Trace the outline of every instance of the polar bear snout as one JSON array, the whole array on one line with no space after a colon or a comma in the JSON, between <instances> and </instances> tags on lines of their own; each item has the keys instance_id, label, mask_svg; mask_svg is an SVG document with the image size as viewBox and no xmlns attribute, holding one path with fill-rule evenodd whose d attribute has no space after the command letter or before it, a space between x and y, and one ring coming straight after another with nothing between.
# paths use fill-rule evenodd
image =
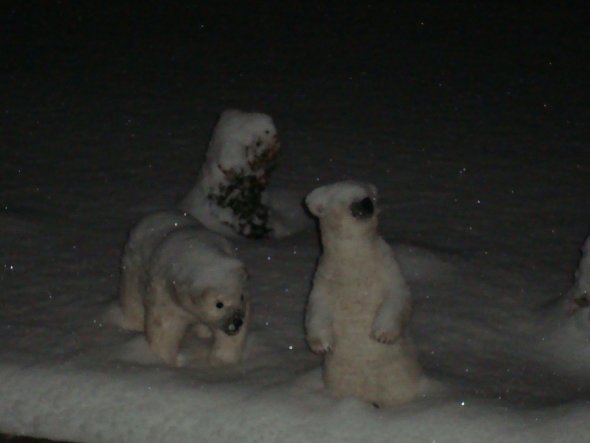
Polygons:
<instances>
[{"instance_id":1,"label":"polar bear snout","mask_svg":"<svg viewBox=\"0 0 590 443\"><path fill-rule=\"evenodd\" d=\"M244 318L245 314L242 310L236 310L233 314L227 321L223 327L223 331L228 335L234 335L238 333L244 322Z\"/></svg>"},{"instance_id":2,"label":"polar bear snout","mask_svg":"<svg viewBox=\"0 0 590 443\"><path fill-rule=\"evenodd\" d=\"M350 211L353 217L357 219L363 219L370 218L374 213L374 205L372 201L369 197L365 197L365 198L359 201L353 202L350 206Z\"/></svg>"}]
</instances>

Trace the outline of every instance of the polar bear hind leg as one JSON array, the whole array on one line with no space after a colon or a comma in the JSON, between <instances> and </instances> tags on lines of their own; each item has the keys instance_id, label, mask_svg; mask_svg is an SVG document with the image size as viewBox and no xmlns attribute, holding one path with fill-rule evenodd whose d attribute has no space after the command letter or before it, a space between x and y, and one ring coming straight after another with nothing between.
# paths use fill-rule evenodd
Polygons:
<instances>
[{"instance_id":1,"label":"polar bear hind leg","mask_svg":"<svg viewBox=\"0 0 590 443\"><path fill-rule=\"evenodd\" d=\"M390 359L381 366L374 367L372 377L376 383L371 383L370 391L372 391L371 398L367 399L381 407L393 406L405 403L414 399L419 394L421 378L421 369L413 356L405 348L406 344L402 342L398 342L392 345L385 345L392 348L393 353L397 354L394 358Z\"/></svg>"},{"instance_id":2,"label":"polar bear hind leg","mask_svg":"<svg viewBox=\"0 0 590 443\"><path fill-rule=\"evenodd\" d=\"M406 346L403 339L394 344L388 345L370 342L369 346L382 347L382 352L378 352L371 361L361 358L355 358L353 353L349 355L338 355L338 350L333 354L328 354L324 367L324 381L332 396L337 398L354 397L361 399L378 407L387 407L402 404L413 399L418 395L421 377L421 369Z\"/></svg>"},{"instance_id":3,"label":"polar bear hind leg","mask_svg":"<svg viewBox=\"0 0 590 443\"><path fill-rule=\"evenodd\" d=\"M161 283L153 282L148 289L148 295L150 302L146 304L145 323L145 331L146 339L151 349L158 355L168 364L172 366L178 366L177 356L183 338L186 332L188 326L188 322L179 311L179 308L170 303L162 302L158 302L163 299L166 300L167 295L162 296L160 293L167 290L165 283Z\"/></svg>"}]
</instances>

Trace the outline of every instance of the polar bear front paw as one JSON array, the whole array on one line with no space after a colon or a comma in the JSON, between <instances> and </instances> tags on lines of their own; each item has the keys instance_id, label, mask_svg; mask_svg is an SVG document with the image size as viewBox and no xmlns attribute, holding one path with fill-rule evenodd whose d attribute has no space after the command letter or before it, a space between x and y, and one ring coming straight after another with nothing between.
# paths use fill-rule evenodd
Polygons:
<instances>
[{"instance_id":1,"label":"polar bear front paw","mask_svg":"<svg viewBox=\"0 0 590 443\"><path fill-rule=\"evenodd\" d=\"M320 337L313 337L307 336L306 340L311 351L317 354L322 355L328 353L332 350L332 346L331 341Z\"/></svg>"},{"instance_id":2,"label":"polar bear front paw","mask_svg":"<svg viewBox=\"0 0 590 443\"><path fill-rule=\"evenodd\" d=\"M402 333L401 329L396 327L394 328L389 328L385 329L373 327L371 334L371 338L381 343L386 344L393 344L401 337Z\"/></svg>"}]
</instances>

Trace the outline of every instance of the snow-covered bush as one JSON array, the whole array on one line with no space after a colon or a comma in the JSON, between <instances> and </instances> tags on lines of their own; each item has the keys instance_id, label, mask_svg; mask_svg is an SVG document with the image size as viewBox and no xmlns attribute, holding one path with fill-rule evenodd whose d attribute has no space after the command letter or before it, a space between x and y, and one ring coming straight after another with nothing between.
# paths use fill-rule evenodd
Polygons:
<instances>
[{"instance_id":1,"label":"snow-covered bush","mask_svg":"<svg viewBox=\"0 0 590 443\"><path fill-rule=\"evenodd\" d=\"M271 117L260 113L248 113L236 110L228 110L223 112L213 132L204 163L201 168L197 181L190 193L181 201L180 208L189 213L202 222L207 228L225 235L233 236L238 235L250 238L261 238L272 234L271 211L265 199L265 193L271 173L275 167L280 144L277 132Z\"/></svg>"}]
</instances>

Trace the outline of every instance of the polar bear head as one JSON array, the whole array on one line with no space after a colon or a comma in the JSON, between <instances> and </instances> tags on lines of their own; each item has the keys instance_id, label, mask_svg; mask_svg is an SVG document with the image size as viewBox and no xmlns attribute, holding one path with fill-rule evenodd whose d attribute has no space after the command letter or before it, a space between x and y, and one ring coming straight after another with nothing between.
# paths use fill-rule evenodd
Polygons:
<instances>
[{"instance_id":1,"label":"polar bear head","mask_svg":"<svg viewBox=\"0 0 590 443\"><path fill-rule=\"evenodd\" d=\"M195 275L199 274L198 285L192 285L184 288L188 296L177 293L177 302L200 321L213 329L221 330L229 335L237 334L243 324L246 311L247 301L245 291L245 285L247 278L247 273L239 260L229 259L224 263L218 261L214 267L206 267L205 272L196 271Z\"/></svg>"},{"instance_id":2,"label":"polar bear head","mask_svg":"<svg viewBox=\"0 0 590 443\"><path fill-rule=\"evenodd\" d=\"M220 329L228 335L234 335L238 333L244 322L247 308L246 306L247 302L244 291L220 291L215 288L209 288L202 294L201 307L202 305L201 317L206 324L216 329Z\"/></svg>"},{"instance_id":3,"label":"polar bear head","mask_svg":"<svg viewBox=\"0 0 590 443\"><path fill-rule=\"evenodd\" d=\"M324 246L332 239L350 239L367 236L376 233L378 211L376 207L377 195L377 190L375 186L369 183L353 181L343 181L317 188L306 197L305 202L311 213L319 218Z\"/></svg>"}]
</instances>

